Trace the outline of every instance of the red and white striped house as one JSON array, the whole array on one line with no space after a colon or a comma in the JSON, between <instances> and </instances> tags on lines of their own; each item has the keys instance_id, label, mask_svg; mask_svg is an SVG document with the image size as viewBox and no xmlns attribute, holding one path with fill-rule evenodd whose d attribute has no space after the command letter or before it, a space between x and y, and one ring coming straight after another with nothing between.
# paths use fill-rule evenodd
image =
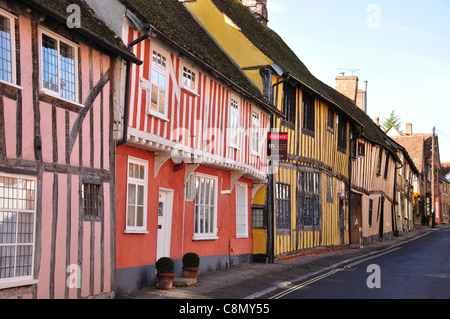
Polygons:
<instances>
[{"instance_id":1,"label":"red and white striped house","mask_svg":"<svg viewBox=\"0 0 450 319\"><path fill-rule=\"evenodd\" d=\"M114 11L124 13L124 23L119 34L135 56L144 62L140 65L130 65L123 68L124 78L125 96L124 107L116 114L118 143L116 154L116 261L117 294L125 294L156 282L155 262L161 257L171 257L175 262L176 272L181 275L181 259L186 252L196 252L200 257L200 273L252 260L251 204L253 198L267 177L267 151L266 136L270 126L269 106L259 92L211 39L179 1L148 1L109 1L108 6L114 5ZM101 5L94 5L96 12L113 26L122 21L108 20Z\"/></svg>"}]
</instances>

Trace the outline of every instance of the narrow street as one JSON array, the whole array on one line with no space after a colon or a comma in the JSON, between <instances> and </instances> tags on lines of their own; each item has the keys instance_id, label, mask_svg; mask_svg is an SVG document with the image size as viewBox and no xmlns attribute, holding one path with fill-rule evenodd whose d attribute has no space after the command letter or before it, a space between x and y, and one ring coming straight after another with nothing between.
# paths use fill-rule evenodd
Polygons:
<instances>
[{"instance_id":1,"label":"narrow street","mask_svg":"<svg viewBox=\"0 0 450 319\"><path fill-rule=\"evenodd\" d=\"M297 283L276 291L270 295L264 296L264 299L345 299L349 298L354 299L448 299L450 295L450 228L443 231L431 232L425 236L387 251L349 264L319 275L306 281Z\"/></svg>"}]
</instances>

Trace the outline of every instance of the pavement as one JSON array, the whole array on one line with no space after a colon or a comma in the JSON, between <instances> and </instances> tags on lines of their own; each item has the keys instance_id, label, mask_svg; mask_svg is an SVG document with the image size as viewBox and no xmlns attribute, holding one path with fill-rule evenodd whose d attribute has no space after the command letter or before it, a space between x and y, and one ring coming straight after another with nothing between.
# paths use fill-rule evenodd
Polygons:
<instances>
[{"instance_id":1,"label":"pavement","mask_svg":"<svg viewBox=\"0 0 450 319\"><path fill-rule=\"evenodd\" d=\"M176 287L172 290L160 290L155 287L147 287L127 295L119 296L115 299L248 299L261 298L279 288L302 281L355 261L393 248L426 235L431 232L450 228L450 225L438 224L434 229L430 226L423 226L417 227L406 233L400 233L400 237L394 237L390 240L382 241L362 247L349 248L313 255L301 256L271 263L254 263L240 264L227 268L199 275L197 283L186 287Z\"/></svg>"}]
</instances>

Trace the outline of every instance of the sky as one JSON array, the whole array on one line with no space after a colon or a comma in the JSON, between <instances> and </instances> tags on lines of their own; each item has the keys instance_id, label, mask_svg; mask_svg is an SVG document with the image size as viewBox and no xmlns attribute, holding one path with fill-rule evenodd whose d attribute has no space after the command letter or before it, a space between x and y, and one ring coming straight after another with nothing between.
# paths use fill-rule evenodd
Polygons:
<instances>
[{"instance_id":1,"label":"sky","mask_svg":"<svg viewBox=\"0 0 450 319\"><path fill-rule=\"evenodd\" d=\"M450 162L450 0L408 0L267 0L268 12L268 27L278 33L315 77L332 87L335 87L335 78L341 71L348 75L356 75L359 79L359 88L364 88L364 81L368 81L367 96L367 113L373 119L379 116L381 124L394 111L400 118L402 131L406 130L405 126L408 121L412 123L413 133L431 133L434 126L438 136L441 162Z\"/></svg>"}]
</instances>

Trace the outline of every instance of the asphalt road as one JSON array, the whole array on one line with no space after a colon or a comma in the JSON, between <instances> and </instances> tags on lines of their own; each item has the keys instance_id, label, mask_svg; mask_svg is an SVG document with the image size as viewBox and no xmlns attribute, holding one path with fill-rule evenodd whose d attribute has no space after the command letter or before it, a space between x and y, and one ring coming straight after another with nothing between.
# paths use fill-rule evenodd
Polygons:
<instances>
[{"instance_id":1,"label":"asphalt road","mask_svg":"<svg viewBox=\"0 0 450 319\"><path fill-rule=\"evenodd\" d=\"M267 299L374 299L450 299L450 229L438 231L432 231L427 235L387 251L349 264L343 267L326 272L304 282L299 282L274 292L262 298Z\"/></svg>"}]
</instances>

